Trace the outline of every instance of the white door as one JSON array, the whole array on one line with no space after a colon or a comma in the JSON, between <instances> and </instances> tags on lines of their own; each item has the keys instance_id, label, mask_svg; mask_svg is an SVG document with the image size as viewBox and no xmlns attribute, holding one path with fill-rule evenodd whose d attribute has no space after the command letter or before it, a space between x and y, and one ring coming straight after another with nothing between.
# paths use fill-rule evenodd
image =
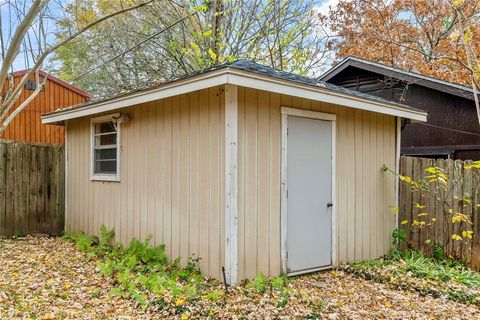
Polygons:
<instances>
[{"instance_id":1,"label":"white door","mask_svg":"<svg viewBox=\"0 0 480 320\"><path fill-rule=\"evenodd\" d=\"M300 273L332 265L332 143L332 121L314 119L292 116L288 116L287 121L287 222L286 232L287 268L288 273Z\"/></svg>"}]
</instances>

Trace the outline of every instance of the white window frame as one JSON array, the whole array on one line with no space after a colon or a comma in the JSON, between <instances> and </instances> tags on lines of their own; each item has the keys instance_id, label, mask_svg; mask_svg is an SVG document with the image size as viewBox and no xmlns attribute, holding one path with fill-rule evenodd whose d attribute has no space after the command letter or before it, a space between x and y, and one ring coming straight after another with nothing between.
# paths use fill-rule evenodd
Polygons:
<instances>
[{"instance_id":1,"label":"white window frame","mask_svg":"<svg viewBox=\"0 0 480 320\"><path fill-rule=\"evenodd\" d=\"M121 159L120 155L121 143L121 126L119 122L115 124L117 128L117 151L116 174L97 174L94 172L95 164L95 148L94 150L95 142L95 124L111 121L115 118L119 118L120 114L116 113L112 114L91 118L90 139L90 143L91 171L91 178L90 176L91 181L105 181L120 182L120 165Z\"/></svg>"}]
</instances>

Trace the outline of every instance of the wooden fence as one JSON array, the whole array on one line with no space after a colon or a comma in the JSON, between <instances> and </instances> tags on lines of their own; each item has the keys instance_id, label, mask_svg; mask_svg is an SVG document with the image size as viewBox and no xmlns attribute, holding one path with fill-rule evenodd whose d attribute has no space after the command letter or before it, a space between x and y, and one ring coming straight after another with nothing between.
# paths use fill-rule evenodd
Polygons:
<instances>
[{"instance_id":1,"label":"wooden fence","mask_svg":"<svg viewBox=\"0 0 480 320\"><path fill-rule=\"evenodd\" d=\"M399 197L399 226L405 230L407 238L406 243L408 247L417 249L427 253L431 253L435 244L442 247L447 256L457 259L462 259L476 269L480 269L480 169L465 169L465 166L472 165L472 161L449 160L437 159L439 160L409 157L402 157L400 161L400 175L409 176L418 181L425 178L428 174L426 168L435 166L444 169L449 178L447 191L436 183L428 184L429 191L415 191L406 183L400 180ZM465 222L452 223L452 218L455 212L461 212L467 216L471 223ZM472 231L472 240L468 236L461 240L452 240L452 235L462 235L462 231ZM454 212L449 212L444 208L452 208ZM446 200L444 206L438 199ZM425 226L418 225L425 221ZM437 196L433 194L437 189Z\"/></svg>"},{"instance_id":2,"label":"wooden fence","mask_svg":"<svg viewBox=\"0 0 480 320\"><path fill-rule=\"evenodd\" d=\"M22 235L38 233L59 234L64 230L64 203L65 199L64 188L64 146L39 145L13 142L2 142L0 144L0 236Z\"/></svg>"}]
</instances>

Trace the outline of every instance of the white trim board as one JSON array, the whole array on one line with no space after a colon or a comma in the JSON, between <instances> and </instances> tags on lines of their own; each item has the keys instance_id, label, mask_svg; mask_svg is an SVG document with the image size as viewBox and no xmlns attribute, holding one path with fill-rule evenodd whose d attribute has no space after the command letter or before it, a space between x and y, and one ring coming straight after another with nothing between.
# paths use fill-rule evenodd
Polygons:
<instances>
[{"instance_id":1,"label":"white trim board","mask_svg":"<svg viewBox=\"0 0 480 320\"><path fill-rule=\"evenodd\" d=\"M64 230L66 233L72 231L70 228L72 224L70 220L70 215L68 211L68 198L69 194L68 187L68 180L69 176L68 171L68 167L69 155L68 150L69 146L68 141L68 123L69 122L65 123L64 138L64 192L64 212L65 216L64 223Z\"/></svg>"},{"instance_id":2,"label":"white trim board","mask_svg":"<svg viewBox=\"0 0 480 320\"><path fill-rule=\"evenodd\" d=\"M336 249L337 244L336 221L336 205L337 205L336 190L336 115L287 107L281 107L281 195L281 253L281 266L282 272L291 276L314 271L330 268L337 265L337 254ZM287 142L288 122L288 116L294 116L322 120L331 121L332 125L332 175L331 179L332 193L332 220L331 265L307 270L289 273L287 266L287 200L288 202L287 193L288 188L287 171L287 158L288 146Z\"/></svg>"},{"instance_id":3,"label":"white trim board","mask_svg":"<svg viewBox=\"0 0 480 320\"><path fill-rule=\"evenodd\" d=\"M61 122L67 120L106 112L182 94L221 85L230 84L298 97L359 109L422 121L426 121L427 113L421 110L416 110L393 103L384 102L357 96L328 89L321 85L311 85L289 80L281 79L247 71L227 67L227 68L212 71L185 79L180 80L147 90L118 97L103 101L43 115L41 120L44 124Z\"/></svg>"},{"instance_id":4,"label":"white trim board","mask_svg":"<svg viewBox=\"0 0 480 320\"><path fill-rule=\"evenodd\" d=\"M237 190L238 183L237 176L238 156L237 158L238 144L238 87L234 85L226 85L225 90L225 270L227 282L231 284L237 283L238 263L238 216L237 205L238 201Z\"/></svg>"},{"instance_id":5,"label":"white trim board","mask_svg":"<svg viewBox=\"0 0 480 320\"><path fill-rule=\"evenodd\" d=\"M401 132L402 118L398 117L396 117L396 139L395 162L395 172L399 174L400 172L400 168L401 146ZM398 175L396 175L395 178L395 205L398 211L399 205L399 196L400 180ZM395 226L398 230L399 226L399 219L398 215L399 213L398 212L394 215L395 219Z\"/></svg>"}]
</instances>

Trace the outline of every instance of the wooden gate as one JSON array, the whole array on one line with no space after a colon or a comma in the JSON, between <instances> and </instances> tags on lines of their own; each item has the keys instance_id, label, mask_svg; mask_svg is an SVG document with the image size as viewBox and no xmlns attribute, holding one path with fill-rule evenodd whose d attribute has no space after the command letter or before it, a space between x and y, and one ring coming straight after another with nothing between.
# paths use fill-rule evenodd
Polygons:
<instances>
[{"instance_id":1,"label":"wooden gate","mask_svg":"<svg viewBox=\"0 0 480 320\"><path fill-rule=\"evenodd\" d=\"M58 234L62 233L64 226L64 203L65 199L64 186L64 146L39 145L15 142L0 142L0 235L5 236L33 234L37 233Z\"/></svg>"}]
</instances>

